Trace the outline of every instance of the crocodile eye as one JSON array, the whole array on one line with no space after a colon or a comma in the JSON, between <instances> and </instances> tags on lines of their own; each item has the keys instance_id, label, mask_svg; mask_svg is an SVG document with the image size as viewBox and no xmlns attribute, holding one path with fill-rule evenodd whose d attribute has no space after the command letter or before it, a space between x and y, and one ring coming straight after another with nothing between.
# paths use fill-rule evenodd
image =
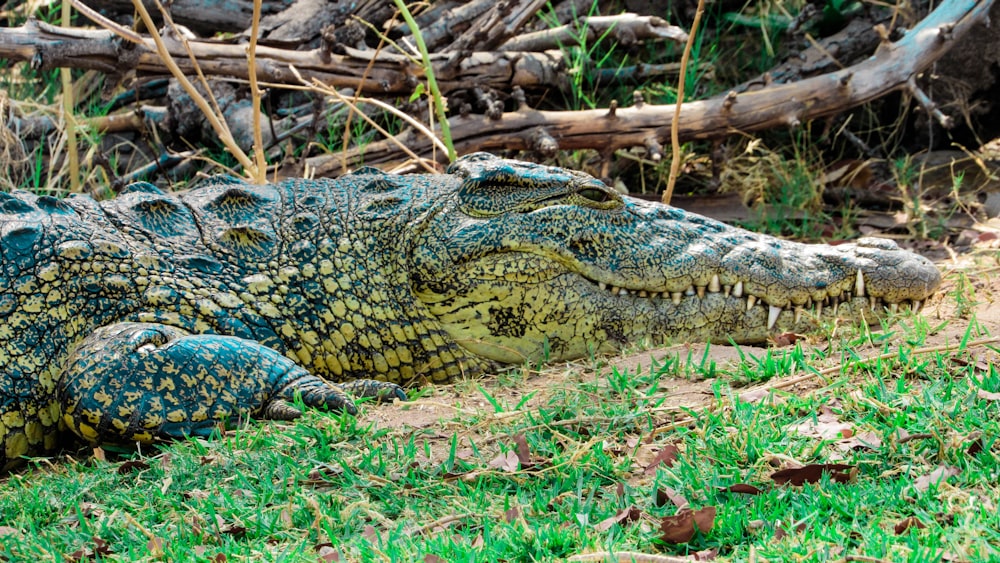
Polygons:
<instances>
[{"instance_id":1,"label":"crocodile eye","mask_svg":"<svg viewBox=\"0 0 1000 563\"><path fill-rule=\"evenodd\" d=\"M609 200L609 194L602 190L595 188L586 188L578 191L578 194L588 200L599 203L605 202Z\"/></svg>"}]
</instances>

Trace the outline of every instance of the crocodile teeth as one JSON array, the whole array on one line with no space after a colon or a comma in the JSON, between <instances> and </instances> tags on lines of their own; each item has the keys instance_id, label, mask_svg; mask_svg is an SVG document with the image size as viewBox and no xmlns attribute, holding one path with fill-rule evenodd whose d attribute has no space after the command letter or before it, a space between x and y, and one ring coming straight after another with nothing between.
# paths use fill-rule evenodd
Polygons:
<instances>
[{"instance_id":1,"label":"crocodile teeth","mask_svg":"<svg viewBox=\"0 0 1000 563\"><path fill-rule=\"evenodd\" d=\"M723 288L723 292L726 297L730 296L732 290L732 286L728 285L724 285Z\"/></svg>"},{"instance_id":2,"label":"crocodile teeth","mask_svg":"<svg viewBox=\"0 0 1000 563\"><path fill-rule=\"evenodd\" d=\"M630 291L624 288L620 288L618 292L618 294L622 296L629 295L630 293Z\"/></svg>"},{"instance_id":3,"label":"crocodile teeth","mask_svg":"<svg viewBox=\"0 0 1000 563\"><path fill-rule=\"evenodd\" d=\"M911 309L913 313L918 313L923 303L919 300L913 300L912 303Z\"/></svg>"},{"instance_id":4,"label":"crocodile teeth","mask_svg":"<svg viewBox=\"0 0 1000 563\"><path fill-rule=\"evenodd\" d=\"M878 302L877 298L873 296L872 295L869 299L870 307L871 311L876 311L876 309Z\"/></svg>"},{"instance_id":5,"label":"crocodile teeth","mask_svg":"<svg viewBox=\"0 0 1000 563\"><path fill-rule=\"evenodd\" d=\"M647 291L643 290L640 290L638 293L639 297L648 297L648 295Z\"/></svg>"},{"instance_id":6,"label":"crocodile teeth","mask_svg":"<svg viewBox=\"0 0 1000 563\"><path fill-rule=\"evenodd\" d=\"M732 295L737 298L742 297L743 293L743 281L739 281L732 287Z\"/></svg>"},{"instance_id":7,"label":"crocodile teeth","mask_svg":"<svg viewBox=\"0 0 1000 563\"><path fill-rule=\"evenodd\" d=\"M858 297L862 297L865 296L865 283L863 274L860 268L857 272L855 287L855 292Z\"/></svg>"},{"instance_id":8,"label":"crocodile teeth","mask_svg":"<svg viewBox=\"0 0 1000 563\"><path fill-rule=\"evenodd\" d=\"M747 299L747 310L749 311L755 305L757 300L756 296L750 295Z\"/></svg>"},{"instance_id":9,"label":"crocodile teeth","mask_svg":"<svg viewBox=\"0 0 1000 563\"><path fill-rule=\"evenodd\" d=\"M821 317L824 304L823 301L818 301L816 304L815 309L815 313L817 317Z\"/></svg>"},{"instance_id":10,"label":"crocodile teeth","mask_svg":"<svg viewBox=\"0 0 1000 563\"><path fill-rule=\"evenodd\" d=\"M710 281L708 285L708 291L711 292L716 293L720 292L721 288L720 280L718 274L714 274Z\"/></svg>"},{"instance_id":11,"label":"crocodile teeth","mask_svg":"<svg viewBox=\"0 0 1000 563\"><path fill-rule=\"evenodd\" d=\"M607 290L607 284L603 282L599 282L599 288L602 290Z\"/></svg>"},{"instance_id":12,"label":"crocodile teeth","mask_svg":"<svg viewBox=\"0 0 1000 563\"><path fill-rule=\"evenodd\" d=\"M768 312L768 324L767 326L768 330L773 328L779 316L783 309L770 304Z\"/></svg>"},{"instance_id":13,"label":"crocodile teeth","mask_svg":"<svg viewBox=\"0 0 1000 563\"><path fill-rule=\"evenodd\" d=\"M705 296L705 289L707 289L703 286L697 286L696 291L698 297L700 298L704 298Z\"/></svg>"},{"instance_id":14,"label":"crocodile teeth","mask_svg":"<svg viewBox=\"0 0 1000 563\"><path fill-rule=\"evenodd\" d=\"M899 305L897 303L893 303L889 305L890 312L893 313L897 313L899 309Z\"/></svg>"},{"instance_id":15,"label":"crocodile teeth","mask_svg":"<svg viewBox=\"0 0 1000 563\"><path fill-rule=\"evenodd\" d=\"M613 295L618 294L619 288L616 286L611 286L610 289L610 291Z\"/></svg>"},{"instance_id":16,"label":"crocodile teeth","mask_svg":"<svg viewBox=\"0 0 1000 563\"><path fill-rule=\"evenodd\" d=\"M694 296L696 293L693 285L691 286L690 286L685 290L684 294L688 296Z\"/></svg>"},{"instance_id":17,"label":"crocodile teeth","mask_svg":"<svg viewBox=\"0 0 1000 563\"><path fill-rule=\"evenodd\" d=\"M679 292L672 292L671 295L671 299L674 305L679 305L681 301L681 296L683 295Z\"/></svg>"},{"instance_id":18,"label":"crocodile teeth","mask_svg":"<svg viewBox=\"0 0 1000 563\"><path fill-rule=\"evenodd\" d=\"M794 308L794 323L797 324L800 322L803 312L803 308L798 306Z\"/></svg>"}]
</instances>

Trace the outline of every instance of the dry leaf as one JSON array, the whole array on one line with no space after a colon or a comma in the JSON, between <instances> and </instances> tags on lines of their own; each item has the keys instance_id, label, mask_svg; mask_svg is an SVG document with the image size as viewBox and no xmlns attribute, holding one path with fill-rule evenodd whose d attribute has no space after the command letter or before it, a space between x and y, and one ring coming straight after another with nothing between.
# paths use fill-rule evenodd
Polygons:
<instances>
[{"instance_id":1,"label":"dry leaf","mask_svg":"<svg viewBox=\"0 0 1000 563\"><path fill-rule=\"evenodd\" d=\"M162 453L157 459L159 468L165 471L171 468L173 459L171 454L167 453Z\"/></svg>"},{"instance_id":2,"label":"dry leaf","mask_svg":"<svg viewBox=\"0 0 1000 563\"><path fill-rule=\"evenodd\" d=\"M917 478L914 482L914 486L917 490L922 492L927 490L932 485L936 486L949 477L958 475L962 472L956 467L950 466L939 466L930 473Z\"/></svg>"},{"instance_id":3,"label":"dry leaf","mask_svg":"<svg viewBox=\"0 0 1000 563\"><path fill-rule=\"evenodd\" d=\"M714 506L709 506L694 512L694 520L699 530L704 534L709 533L714 524L717 510Z\"/></svg>"},{"instance_id":4,"label":"dry leaf","mask_svg":"<svg viewBox=\"0 0 1000 563\"><path fill-rule=\"evenodd\" d=\"M987 400L994 401L1000 401L1000 393L987 391L982 389L977 389L977 397Z\"/></svg>"},{"instance_id":5,"label":"dry leaf","mask_svg":"<svg viewBox=\"0 0 1000 563\"><path fill-rule=\"evenodd\" d=\"M525 435L523 434L516 434L513 438L517 460L520 462L519 470L529 470L536 469L543 465L546 460L538 457L533 457L530 452Z\"/></svg>"},{"instance_id":6,"label":"dry leaf","mask_svg":"<svg viewBox=\"0 0 1000 563\"><path fill-rule=\"evenodd\" d=\"M789 483L799 487L805 483L815 483L820 481L824 473L829 474L830 480L839 483L849 482L856 472L855 466L843 464L812 464L797 468L791 468L778 471L771 475L772 480L777 484Z\"/></svg>"},{"instance_id":7,"label":"dry leaf","mask_svg":"<svg viewBox=\"0 0 1000 563\"><path fill-rule=\"evenodd\" d=\"M215 519L216 529L221 533L238 537L244 536L246 532L246 528L241 523L237 522L229 523L219 514L215 514Z\"/></svg>"},{"instance_id":8,"label":"dry leaf","mask_svg":"<svg viewBox=\"0 0 1000 563\"><path fill-rule=\"evenodd\" d=\"M363 537L373 543L377 543L380 539L379 535L374 526L368 524L363 527L362 533L362 537Z\"/></svg>"},{"instance_id":9,"label":"dry leaf","mask_svg":"<svg viewBox=\"0 0 1000 563\"><path fill-rule=\"evenodd\" d=\"M763 493L762 490L752 485L742 483L738 483L727 487L720 487L720 490L735 493L740 493L752 495L758 495Z\"/></svg>"},{"instance_id":10,"label":"dry leaf","mask_svg":"<svg viewBox=\"0 0 1000 563\"><path fill-rule=\"evenodd\" d=\"M664 517L661 521L660 529L662 533L660 540L666 543L676 544L689 542L694 536L696 529L705 534L709 532L713 526L716 513L716 509L713 505L696 511L689 509L683 509L673 516Z\"/></svg>"},{"instance_id":11,"label":"dry leaf","mask_svg":"<svg viewBox=\"0 0 1000 563\"><path fill-rule=\"evenodd\" d=\"M512 451L505 452L502 452L489 462L487 466L507 472L517 472L519 467L519 461L516 453Z\"/></svg>"},{"instance_id":12,"label":"dry leaf","mask_svg":"<svg viewBox=\"0 0 1000 563\"><path fill-rule=\"evenodd\" d=\"M711 548L713 549L707 549L693 553L689 557L696 561L711 561L715 560L718 555L718 549Z\"/></svg>"},{"instance_id":13,"label":"dry leaf","mask_svg":"<svg viewBox=\"0 0 1000 563\"><path fill-rule=\"evenodd\" d=\"M991 247L994 247L994 245L985 244L996 240L1000 237L997 233L988 231L977 234L979 235L976 238L976 245L983 245Z\"/></svg>"},{"instance_id":14,"label":"dry leaf","mask_svg":"<svg viewBox=\"0 0 1000 563\"><path fill-rule=\"evenodd\" d=\"M147 542L147 548L150 553L155 557L159 557L163 555L164 551L163 547L166 543L162 538L158 537L154 537Z\"/></svg>"},{"instance_id":15,"label":"dry leaf","mask_svg":"<svg viewBox=\"0 0 1000 563\"><path fill-rule=\"evenodd\" d=\"M504 511L505 522L511 523L518 519L520 512L518 507L514 506Z\"/></svg>"},{"instance_id":16,"label":"dry leaf","mask_svg":"<svg viewBox=\"0 0 1000 563\"><path fill-rule=\"evenodd\" d=\"M853 435L853 429L851 425L841 421L828 407L824 406L820 410L815 419L810 419L798 424L792 425L788 430L805 436L814 436L826 440L837 440L849 438Z\"/></svg>"},{"instance_id":17,"label":"dry leaf","mask_svg":"<svg viewBox=\"0 0 1000 563\"><path fill-rule=\"evenodd\" d=\"M102 539L96 536L92 538L94 544L93 553L96 555L109 555L113 553L108 543Z\"/></svg>"},{"instance_id":18,"label":"dry leaf","mask_svg":"<svg viewBox=\"0 0 1000 563\"><path fill-rule=\"evenodd\" d=\"M120 475L125 475L129 473L141 471L149 469L150 465L146 462L141 460L131 460L123 463L118 467L117 472Z\"/></svg>"},{"instance_id":19,"label":"dry leaf","mask_svg":"<svg viewBox=\"0 0 1000 563\"><path fill-rule=\"evenodd\" d=\"M284 528L289 529L293 527L293 520L290 512L287 508L283 508L279 514L279 520L281 524Z\"/></svg>"},{"instance_id":20,"label":"dry leaf","mask_svg":"<svg viewBox=\"0 0 1000 563\"><path fill-rule=\"evenodd\" d=\"M791 332L784 332L786 333L775 334L770 337L771 342L773 343L774 347L786 347L794 345L797 341L806 338L802 335Z\"/></svg>"},{"instance_id":21,"label":"dry leaf","mask_svg":"<svg viewBox=\"0 0 1000 563\"><path fill-rule=\"evenodd\" d=\"M680 493L668 486L662 486L656 490L655 506L660 507L666 505L668 501L678 508L681 509L687 509L690 503Z\"/></svg>"},{"instance_id":22,"label":"dry leaf","mask_svg":"<svg viewBox=\"0 0 1000 563\"><path fill-rule=\"evenodd\" d=\"M780 525L776 527L774 537L774 541L779 541L785 537L794 534L803 532L806 528L806 524L804 523L800 523L793 528L789 529Z\"/></svg>"},{"instance_id":23,"label":"dry leaf","mask_svg":"<svg viewBox=\"0 0 1000 563\"><path fill-rule=\"evenodd\" d=\"M968 445L966 451L967 455L971 456L975 456L982 452L984 448L984 441L981 435L979 435L972 439L970 439L966 442Z\"/></svg>"},{"instance_id":24,"label":"dry leaf","mask_svg":"<svg viewBox=\"0 0 1000 563\"><path fill-rule=\"evenodd\" d=\"M679 450L678 446L672 443L664 445L656 455L651 463L645 468L644 473L647 475L655 474L658 465L662 464L669 468L675 464Z\"/></svg>"},{"instance_id":25,"label":"dry leaf","mask_svg":"<svg viewBox=\"0 0 1000 563\"><path fill-rule=\"evenodd\" d=\"M528 446L525 435L523 434L516 434L513 438L516 448L516 454L522 468L530 464L531 460L530 452Z\"/></svg>"},{"instance_id":26,"label":"dry leaf","mask_svg":"<svg viewBox=\"0 0 1000 563\"><path fill-rule=\"evenodd\" d=\"M85 549L79 549L65 556L68 561L78 562L85 559L92 560L105 557L114 553L110 548L107 542L98 537L94 536L92 539L94 545Z\"/></svg>"},{"instance_id":27,"label":"dry leaf","mask_svg":"<svg viewBox=\"0 0 1000 563\"><path fill-rule=\"evenodd\" d=\"M771 396L773 389L766 387L758 387L758 388L747 391L739 395L739 401L746 403L756 403Z\"/></svg>"},{"instance_id":28,"label":"dry leaf","mask_svg":"<svg viewBox=\"0 0 1000 563\"><path fill-rule=\"evenodd\" d=\"M306 479L299 480L298 483L302 485L319 486L331 486L331 478L337 477L343 474L343 468L339 465L329 465L323 464L310 470Z\"/></svg>"},{"instance_id":29,"label":"dry leaf","mask_svg":"<svg viewBox=\"0 0 1000 563\"><path fill-rule=\"evenodd\" d=\"M332 545L326 544L317 548L317 554L320 560L325 563L341 562L341 555Z\"/></svg>"},{"instance_id":30,"label":"dry leaf","mask_svg":"<svg viewBox=\"0 0 1000 563\"><path fill-rule=\"evenodd\" d=\"M631 523L637 521L641 516L641 511L633 505L620 511L614 516L608 518L600 522L594 526L597 531L606 531L616 524L625 523Z\"/></svg>"},{"instance_id":31,"label":"dry leaf","mask_svg":"<svg viewBox=\"0 0 1000 563\"><path fill-rule=\"evenodd\" d=\"M836 449L843 452L847 452L852 450L867 449L876 449L882 446L882 441L880 437L873 432L868 431L859 433L836 443Z\"/></svg>"},{"instance_id":32,"label":"dry leaf","mask_svg":"<svg viewBox=\"0 0 1000 563\"><path fill-rule=\"evenodd\" d=\"M911 527L915 527L919 529L923 529L927 527L915 517L911 516L902 520L894 526L894 531L897 535L901 535Z\"/></svg>"},{"instance_id":33,"label":"dry leaf","mask_svg":"<svg viewBox=\"0 0 1000 563\"><path fill-rule=\"evenodd\" d=\"M184 491L180 494L186 499L203 500L210 498L210 493L207 491L199 489L192 489L190 490Z\"/></svg>"},{"instance_id":34,"label":"dry leaf","mask_svg":"<svg viewBox=\"0 0 1000 563\"><path fill-rule=\"evenodd\" d=\"M944 550L939 553L941 561L947 563L969 563L970 559L969 557L966 557L948 550Z\"/></svg>"}]
</instances>

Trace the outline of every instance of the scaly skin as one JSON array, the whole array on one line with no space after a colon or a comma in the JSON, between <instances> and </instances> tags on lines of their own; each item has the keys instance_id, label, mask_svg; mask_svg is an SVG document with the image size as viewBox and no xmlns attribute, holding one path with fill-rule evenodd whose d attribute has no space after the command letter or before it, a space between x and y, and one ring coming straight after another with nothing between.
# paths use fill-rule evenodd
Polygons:
<instances>
[{"instance_id":1,"label":"scaly skin","mask_svg":"<svg viewBox=\"0 0 1000 563\"><path fill-rule=\"evenodd\" d=\"M396 177L366 169L338 180L296 180L256 187L223 177L189 192L166 194L148 184L135 184L114 200L98 203L84 196L60 200L23 193L0 194L0 425L0 468L55 449L64 428L91 442L148 441L209 432L220 422L244 415L288 419L300 415L287 401L299 394L307 406L354 409L345 391L356 394L403 396L398 387L369 381L367 377L406 386L419 376L440 382L528 359L566 360L640 339L757 342L775 331L806 330L835 315L876 320L889 308L910 307L929 296L940 282L939 272L929 261L873 238L834 247L802 245L751 233L673 208L623 197L586 175L478 154L463 158L444 175Z\"/></svg>"}]
</instances>

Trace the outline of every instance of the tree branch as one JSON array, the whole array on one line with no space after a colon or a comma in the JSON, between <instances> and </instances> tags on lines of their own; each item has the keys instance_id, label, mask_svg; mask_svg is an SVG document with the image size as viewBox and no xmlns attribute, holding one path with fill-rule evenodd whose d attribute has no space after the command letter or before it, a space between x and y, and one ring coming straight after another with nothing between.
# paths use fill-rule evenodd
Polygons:
<instances>
[{"instance_id":1,"label":"tree branch","mask_svg":"<svg viewBox=\"0 0 1000 563\"><path fill-rule=\"evenodd\" d=\"M103 30L63 29L35 20L31 20L17 28L0 28L0 60L29 61L34 68L45 70L62 67L90 69L114 76L122 76L134 71L145 75L164 75L168 72L151 38L143 38L141 44L123 44L114 34ZM409 95L424 76L423 68L407 56L383 51L365 50L343 47L344 54L336 54L322 48L300 51L261 46L257 50L257 78L275 84L301 84L290 68L294 66L303 78L310 81L314 79L334 88L354 88L373 95ZM475 52L458 57L453 54L431 54L431 60L443 92L479 87L507 90L516 85L525 88L552 87L561 89L566 86L566 77L561 70L562 60L559 52L543 53L507 52L503 53ZM191 52L206 76L248 78L245 46L209 40L188 40ZM185 74L195 72L183 45L176 41L167 41L165 46Z\"/></svg>"},{"instance_id":2,"label":"tree branch","mask_svg":"<svg viewBox=\"0 0 1000 563\"><path fill-rule=\"evenodd\" d=\"M680 141L722 138L733 134L782 127L795 127L806 121L833 115L906 87L911 78L925 70L975 25L986 21L993 0L946 0L897 42L884 44L875 55L856 65L837 71L788 84L778 84L739 94L735 92L705 100L683 103L678 124ZM650 139L663 144L669 140L674 105L644 105L637 107L572 111L546 111L522 110L506 113L498 121L476 115L454 117L449 120L456 149L461 153L471 150L530 150L540 128L564 150L599 149L608 151L649 145ZM363 161L369 165L388 163L398 159L392 145L382 140L334 157L324 155L307 159L308 166L319 175L336 175L341 162L355 163ZM402 142L422 156L430 156L429 143L418 135L403 133L395 142Z\"/></svg>"}]
</instances>

